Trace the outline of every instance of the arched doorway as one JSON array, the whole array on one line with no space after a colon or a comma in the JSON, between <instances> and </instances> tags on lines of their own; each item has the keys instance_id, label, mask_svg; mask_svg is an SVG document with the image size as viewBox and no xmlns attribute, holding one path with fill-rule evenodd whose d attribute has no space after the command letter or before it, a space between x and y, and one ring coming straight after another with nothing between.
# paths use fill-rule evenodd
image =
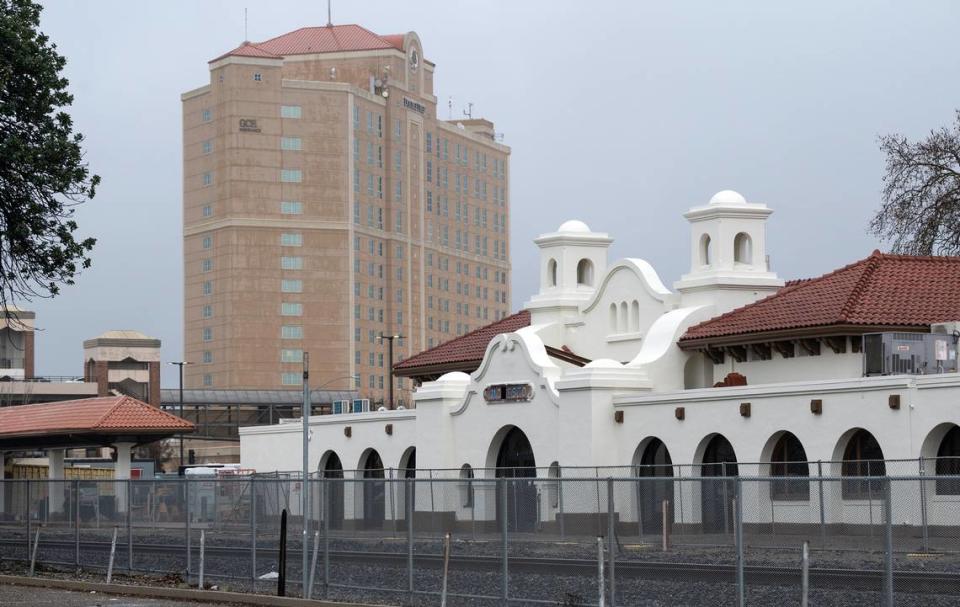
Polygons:
<instances>
[{"instance_id":1,"label":"arched doorway","mask_svg":"<svg viewBox=\"0 0 960 607\"><path fill-rule=\"evenodd\" d=\"M960 475L960 426L954 425L944 436L939 445L937 452L937 457L935 465L935 472L938 477L947 475L954 476ZM936 485L936 494L941 495L960 495L960 478L938 478Z\"/></svg>"},{"instance_id":2,"label":"arched doorway","mask_svg":"<svg viewBox=\"0 0 960 607\"><path fill-rule=\"evenodd\" d=\"M808 501L810 496L809 467L804 447L793 433L784 431L776 440L770 455L770 476L779 478L770 484L770 495L772 500L779 501Z\"/></svg>"},{"instance_id":3,"label":"arched doorway","mask_svg":"<svg viewBox=\"0 0 960 607\"><path fill-rule=\"evenodd\" d=\"M666 502L668 522L673 520L673 484L671 480L673 476L672 460L666 445L657 437L648 440L642 448L637 464L637 476L646 480L638 481L637 488L638 515L642 532L657 534L662 533L663 523L663 508Z\"/></svg>"},{"instance_id":4,"label":"arched doorway","mask_svg":"<svg viewBox=\"0 0 960 607\"><path fill-rule=\"evenodd\" d=\"M361 464L363 482L362 486L363 500L363 511L364 527L372 529L378 529L382 528L385 515L385 493L384 468L382 460L378 452L373 449L369 449Z\"/></svg>"},{"instance_id":5,"label":"arched doorway","mask_svg":"<svg viewBox=\"0 0 960 607\"><path fill-rule=\"evenodd\" d=\"M709 440L704 449L701 461L701 489L702 525L705 533L730 533L733 527L733 498L735 494L735 482L733 478L738 475L737 459L733 447L723 435L715 434Z\"/></svg>"},{"instance_id":6,"label":"arched doorway","mask_svg":"<svg viewBox=\"0 0 960 607\"><path fill-rule=\"evenodd\" d=\"M881 477L886 475L884 456L879 444L875 437L869 432L863 429L857 429L851 435L844 449L841 467L841 477ZM870 500L881 496L883 488L882 481L866 478L843 479L842 486L842 495L843 499L855 500L864 499Z\"/></svg>"},{"instance_id":7,"label":"arched doorway","mask_svg":"<svg viewBox=\"0 0 960 607\"><path fill-rule=\"evenodd\" d=\"M509 429L501 441L496 457L496 478L507 478L506 485L507 492L506 499L507 512L503 513L504 499L502 494L503 484L497 483L497 517L499 521L505 514L508 518L508 529L514 531L530 531L535 529L537 521L537 490L533 480L536 475L536 464L534 454L528 438L523 431L514 426Z\"/></svg>"},{"instance_id":8,"label":"arched doorway","mask_svg":"<svg viewBox=\"0 0 960 607\"><path fill-rule=\"evenodd\" d=\"M324 514L329 520L330 529L341 529L343 521L344 498L343 481L344 476L342 463L336 452L330 452L326 457L321 469L321 475L324 480L322 484L323 497L322 498L325 505Z\"/></svg>"}]
</instances>

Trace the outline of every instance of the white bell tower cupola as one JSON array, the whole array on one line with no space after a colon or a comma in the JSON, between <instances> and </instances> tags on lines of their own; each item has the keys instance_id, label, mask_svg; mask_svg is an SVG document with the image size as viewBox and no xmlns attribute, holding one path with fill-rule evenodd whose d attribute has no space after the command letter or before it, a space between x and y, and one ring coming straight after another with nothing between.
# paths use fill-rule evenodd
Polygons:
<instances>
[{"instance_id":1,"label":"white bell tower cupola","mask_svg":"<svg viewBox=\"0 0 960 607\"><path fill-rule=\"evenodd\" d=\"M783 286L784 282L774 273L769 270L765 244L765 231L766 221L773 211L763 204L747 202L741 194L731 190L724 190L714 195L707 205L691 208L684 216L691 226L691 269L673 286L681 293L682 305L714 304L720 313L744 305L773 293Z\"/></svg>"},{"instance_id":2,"label":"white bell tower cupola","mask_svg":"<svg viewBox=\"0 0 960 607\"><path fill-rule=\"evenodd\" d=\"M541 235L534 241L540 250L540 290L523 306L531 311L533 324L557 321L577 314L579 306L591 298L600 280L606 271L608 249L613 240L605 233L593 232L583 221L571 220L562 224L556 232Z\"/></svg>"}]
</instances>

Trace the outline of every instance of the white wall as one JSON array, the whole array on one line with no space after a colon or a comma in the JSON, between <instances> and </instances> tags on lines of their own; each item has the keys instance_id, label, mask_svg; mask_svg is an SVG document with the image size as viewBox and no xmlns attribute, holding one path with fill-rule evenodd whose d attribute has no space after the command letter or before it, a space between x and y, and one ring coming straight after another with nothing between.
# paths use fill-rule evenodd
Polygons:
<instances>
[{"instance_id":1,"label":"white wall","mask_svg":"<svg viewBox=\"0 0 960 607\"><path fill-rule=\"evenodd\" d=\"M770 360L749 360L739 363L731 355L726 355L723 364L714 365L714 381L721 381L729 372L736 372L745 375L749 384L764 384L797 381L809 381L823 379L840 379L859 378L863 373L862 353L851 353L849 347L845 353L836 354L825 344L821 344L821 355L810 356L800 352L800 347L796 347L797 354L791 358L784 358L774 350Z\"/></svg>"}]
</instances>

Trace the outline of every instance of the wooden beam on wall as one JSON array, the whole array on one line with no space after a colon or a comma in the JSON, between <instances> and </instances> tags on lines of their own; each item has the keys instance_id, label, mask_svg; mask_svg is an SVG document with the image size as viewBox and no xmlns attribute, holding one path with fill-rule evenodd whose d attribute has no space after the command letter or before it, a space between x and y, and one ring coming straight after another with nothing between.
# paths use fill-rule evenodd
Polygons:
<instances>
[{"instance_id":1,"label":"wooden beam on wall","mask_svg":"<svg viewBox=\"0 0 960 607\"><path fill-rule=\"evenodd\" d=\"M723 350L707 347L700 351L715 364L723 364L724 360L724 354Z\"/></svg>"},{"instance_id":2,"label":"wooden beam on wall","mask_svg":"<svg viewBox=\"0 0 960 607\"><path fill-rule=\"evenodd\" d=\"M796 351L794 343L789 341L776 341L772 343L773 348L784 358L791 358L795 356Z\"/></svg>"},{"instance_id":3,"label":"wooden beam on wall","mask_svg":"<svg viewBox=\"0 0 960 607\"><path fill-rule=\"evenodd\" d=\"M821 352L820 341L816 339L799 339L798 342L801 348L810 356L818 356Z\"/></svg>"},{"instance_id":4,"label":"wooden beam on wall","mask_svg":"<svg viewBox=\"0 0 960 607\"><path fill-rule=\"evenodd\" d=\"M747 355L747 351L745 346L732 345L725 348L725 351L731 355L737 362L742 362L746 361Z\"/></svg>"},{"instance_id":5,"label":"wooden beam on wall","mask_svg":"<svg viewBox=\"0 0 960 607\"><path fill-rule=\"evenodd\" d=\"M825 337L824 340L830 349L836 354L846 353L846 336L834 336L832 337Z\"/></svg>"},{"instance_id":6,"label":"wooden beam on wall","mask_svg":"<svg viewBox=\"0 0 960 607\"><path fill-rule=\"evenodd\" d=\"M756 357L761 360L770 360L772 357L771 351L771 347L769 343L755 343L750 345L750 347Z\"/></svg>"}]
</instances>

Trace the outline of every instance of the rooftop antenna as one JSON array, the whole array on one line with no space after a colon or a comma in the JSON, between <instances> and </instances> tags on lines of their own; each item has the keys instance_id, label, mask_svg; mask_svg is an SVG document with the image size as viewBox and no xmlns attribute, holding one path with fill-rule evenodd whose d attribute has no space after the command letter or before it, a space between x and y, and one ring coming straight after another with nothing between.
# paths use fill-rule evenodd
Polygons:
<instances>
[{"instance_id":1,"label":"rooftop antenna","mask_svg":"<svg viewBox=\"0 0 960 607\"><path fill-rule=\"evenodd\" d=\"M327 0L328 8L328 20L326 26L332 28L333 26L332 22L331 7L331 0Z\"/></svg>"},{"instance_id":2,"label":"rooftop antenna","mask_svg":"<svg viewBox=\"0 0 960 607\"><path fill-rule=\"evenodd\" d=\"M474 103L472 102L468 102L467 105L468 109L463 111L464 117L465 115L468 119L472 119L472 110Z\"/></svg>"},{"instance_id":3,"label":"rooftop antenna","mask_svg":"<svg viewBox=\"0 0 960 607\"><path fill-rule=\"evenodd\" d=\"M448 120L452 120L452 112L453 114L452 107L452 96L448 97Z\"/></svg>"},{"instance_id":4,"label":"rooftop antenna","mask_svg":"<svg viewBox=\"0 0 960 607\"><path fill-rule=\"evenodd\" d=\"M248 32L248 10L246 6L244 9L244 41L249 41Z\"/></svg>"}]
</instances>

